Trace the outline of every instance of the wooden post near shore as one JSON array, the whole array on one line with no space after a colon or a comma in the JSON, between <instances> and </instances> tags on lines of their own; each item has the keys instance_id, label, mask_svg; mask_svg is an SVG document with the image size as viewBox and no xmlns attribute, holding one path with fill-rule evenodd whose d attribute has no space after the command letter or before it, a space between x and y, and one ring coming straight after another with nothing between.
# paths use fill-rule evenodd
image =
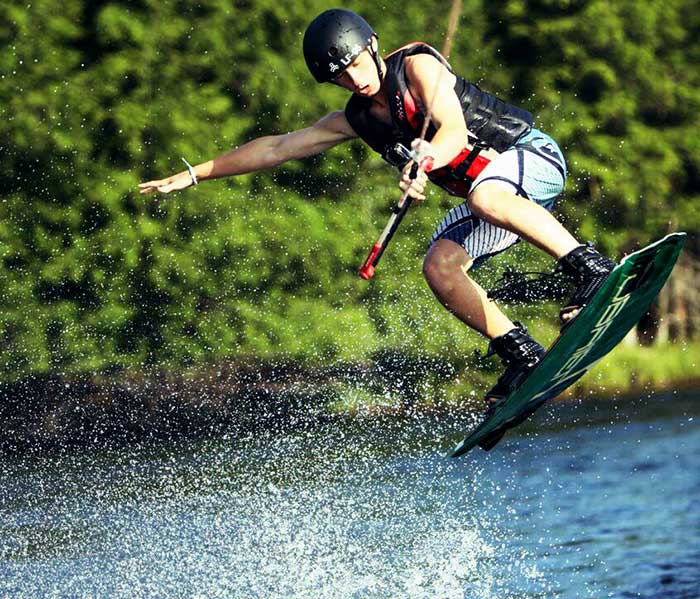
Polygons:
<instances>
[{"instance_id":1,"label":"wooden post near shore","mask_svg":"<svg viewBox=\"0 0 700 599\"><path fill-rule=\"evenodd\" d=\"M651 345L658 343L691 341L700 339L700 252L694 252L692 247L682 252L672 274L650 310L630 332L625 339L627 345Z\"/></svg>"}]
</instances>

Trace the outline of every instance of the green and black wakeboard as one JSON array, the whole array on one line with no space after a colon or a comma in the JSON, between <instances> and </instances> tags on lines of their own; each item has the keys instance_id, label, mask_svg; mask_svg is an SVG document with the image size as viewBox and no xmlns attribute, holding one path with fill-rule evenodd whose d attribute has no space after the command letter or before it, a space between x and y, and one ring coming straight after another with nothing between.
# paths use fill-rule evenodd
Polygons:
<instances>
[{"instance_id":1,"label":"green and black wakeboard","mask_svg":"<svg viewBox=\"0 0 700 599\"><path fill-rule=\"evenodd\" d=\"M491 449L506 431L520 424L545 402L557 396L581 377L598 361L611 351L627 334L647 311L666 281L672 270L684 243L686 233L673 233L650 245L626 256L614 270L591 300L562 332L550 347L541 361L526 377L521 384L491 410L483 422L450 453L451 457L461 456L477 445L487 450Z\"/></svg>"}]
</instances>

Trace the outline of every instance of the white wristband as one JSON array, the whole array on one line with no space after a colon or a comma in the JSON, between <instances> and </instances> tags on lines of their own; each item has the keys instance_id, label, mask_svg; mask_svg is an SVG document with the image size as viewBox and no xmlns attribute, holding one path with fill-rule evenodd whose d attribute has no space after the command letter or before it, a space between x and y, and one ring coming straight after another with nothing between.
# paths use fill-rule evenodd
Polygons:
<instances>
[{"instance_id":1,"label":"white wristband","mask_svg":"<svg viewBox=\"0 0 700 599\"><path fill-rule=\"evenodd\" d=\"M184 157L182 157L182 161L186 164L187 168L192 180L193 185L198 185L198 181L193 167L187 161Z\"/></svg>"}]
</instances>

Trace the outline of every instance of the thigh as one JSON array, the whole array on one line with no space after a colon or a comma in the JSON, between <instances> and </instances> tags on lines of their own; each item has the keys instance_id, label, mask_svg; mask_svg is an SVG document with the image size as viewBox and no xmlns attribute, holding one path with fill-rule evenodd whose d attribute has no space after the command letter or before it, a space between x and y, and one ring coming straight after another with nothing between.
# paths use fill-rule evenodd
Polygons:
<instances>
[{"instance_id":1,"label":"thigh","mask_svg":"<svg viewBox=\"0 0 700 599\"><path fill-rule=\"evenodd\" d=\"M471 192L486 181L539 204L551 212L556 197L563 191L566 178L566 166L563 156L554 139L534 128L530 133L515 145L492 160L473 182ZM461 245L474 260L475 268L490 258L516 244L520 239L516 234L480 219L473 214L466 201L449 211L434 231L431 240L431 244L440 239L449 239Z\"/></svg>"},{"instance_id":2,"label":"thigh","mask_svg":"<svg viewBox=\"0 0 700 599\"><path fill-rule=\"evenodd\" d=\"M436 228L431 238L431 245L441 239L446 239L458 244L462 247L473 260L473 267L477 267L492 256L507 249L519 241L519 237L515 234L477 217L470 210L467 201L451 209Z\"/></svg>"}]
</instances>

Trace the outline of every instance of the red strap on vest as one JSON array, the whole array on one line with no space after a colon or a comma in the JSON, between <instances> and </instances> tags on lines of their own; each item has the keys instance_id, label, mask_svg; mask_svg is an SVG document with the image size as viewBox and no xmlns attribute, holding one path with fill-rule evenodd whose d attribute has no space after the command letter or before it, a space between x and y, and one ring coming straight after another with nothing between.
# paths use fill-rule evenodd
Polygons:
<instances>
[{"instance_id":1,"label":"red strap on vest","mask_svg":"<svg viewBox=\"0 0 700 599\"><path fill-rule=\"evenodd\" d=\"M430 171L428 176L432 181L445 189L453 195L465 198L469 195L471 184L486 166L490 163L489 159L478 154L470 158L474 150L465 148L449 163L443 167ZM471 160L471 164L461 173L460 165Z\"/></svg>"},{"instance_id":2,"label":"red strap on vest","mask_svg":"<svg viewBox=\"0 0 700 599\"><path fill-rule=\"evenodd\" d=\"M479 154L474 159L472 163L466 172L466 176L473 180L477 177L480 172L490 163L491 160ZM455 168L462 162L467 159L472 150L465 148L447 165L451 169Z\"/></svg>"}]
</instances>

